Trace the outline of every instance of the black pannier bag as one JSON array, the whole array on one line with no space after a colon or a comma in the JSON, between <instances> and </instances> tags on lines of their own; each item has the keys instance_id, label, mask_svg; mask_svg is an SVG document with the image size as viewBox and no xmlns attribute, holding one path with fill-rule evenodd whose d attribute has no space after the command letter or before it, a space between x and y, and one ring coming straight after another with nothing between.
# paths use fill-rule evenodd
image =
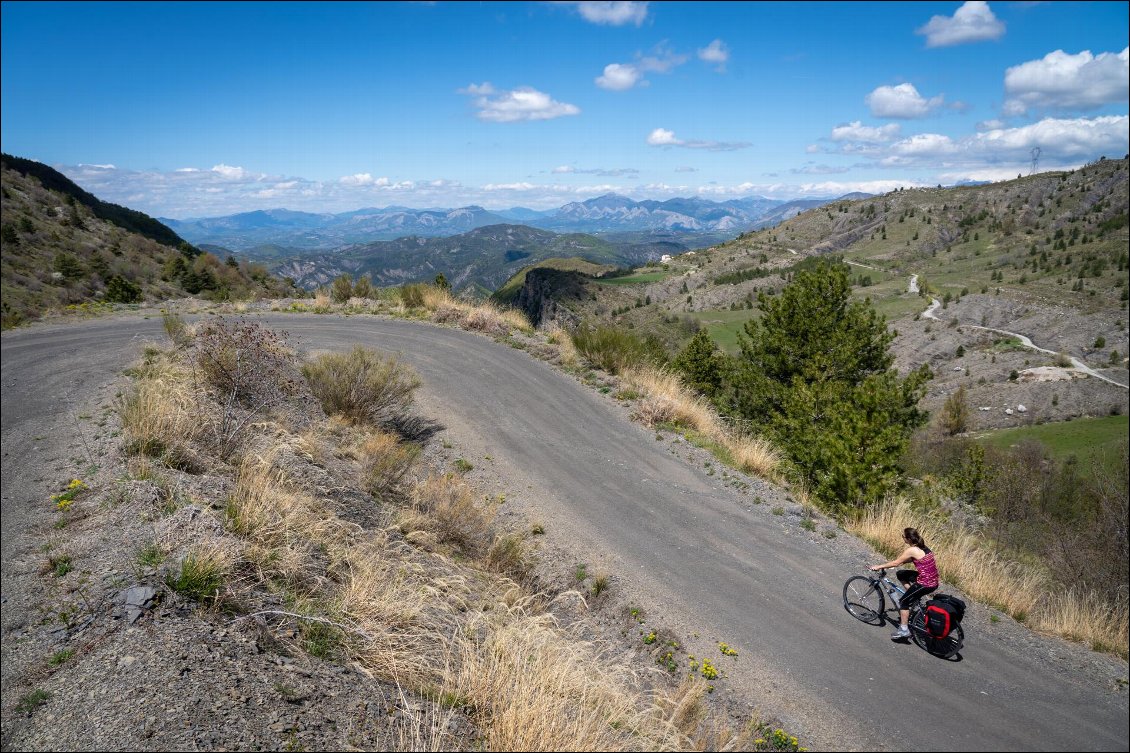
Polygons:
<instances>
[{"instance_id":1,"label":"black pannier bag","mask_svg":"<svg viewBox=\"0 0 1130 753\"><path fill-rule=\"evenodd\" d=\"M924 612L925 622L925 629L928 635L936 639L945 638L962 619L965 611L965 602L955 597L939 593L926 603Z\"/></svg>"}]
</instances>

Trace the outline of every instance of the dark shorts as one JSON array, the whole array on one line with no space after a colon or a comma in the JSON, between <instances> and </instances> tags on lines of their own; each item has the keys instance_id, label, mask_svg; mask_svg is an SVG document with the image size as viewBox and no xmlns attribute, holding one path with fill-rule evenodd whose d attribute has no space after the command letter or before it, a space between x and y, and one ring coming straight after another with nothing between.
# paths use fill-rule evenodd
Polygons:
<instances>
[{"instance_id":1,"label":"dark shorts","mask_svg":"<svg viewBox=\"0 0 1130 753\"><path fill-rule=\"evenodd\" d=\"M914 603L923 597L937 590L937 586L923 586L917 583L917 572L913 570L901 570L896 573L896 576L903 585L909 587L905 594L900 598L899 605L899 609L910 609Z\"/></svg>"}]
</instances>

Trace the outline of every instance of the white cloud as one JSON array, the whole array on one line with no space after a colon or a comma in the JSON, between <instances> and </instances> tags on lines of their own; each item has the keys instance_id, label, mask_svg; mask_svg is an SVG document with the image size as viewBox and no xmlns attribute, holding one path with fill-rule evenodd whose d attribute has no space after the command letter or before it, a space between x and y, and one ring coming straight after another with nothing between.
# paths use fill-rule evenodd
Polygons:
<instances>
[{"instance_id":1,"label":"white cloud","mask_svg":"<svg viewBox=\"0 0 1130 753\"><path fill-rule=\"evenodd\" d=\"M673 131L661 128L655 128L647 138L647 144L654 146L681 145L684 143L677 139Z\"/></svg>"},{"instance_id":2,"label":"white cloud","mask_svg":"<svg viewBox=\"0 0 1130 753\"><path fill-rule=\"evenodd\" d=\"M728 61L730 57L730 51L727 45L720 39L715 39L706 47L698 50L698 57L703 61L717 65L716 70L721 73L725 71L725 65Z\"/></svg>"},{"instance_id":3,"label":"white cloud","mask_svg":"<svg viewBox=\"0 0 1130 753\"><path fill-rule=\"evenodd\" d=\"M481 85L472 84L458 92L473 96L473 104L477 108L476 117L484 121L504 123L511 122L545 120L566 116L579 114L581 109L574 105L553 100L549 95L529 87L519 87L510 91L498 91L488 82Z\"/></svg>"},{"instance_id":4,"label":"white cloud","mask_svg":"<svg viewBox=\"0 0 1130 753\"><path fill-rule=\"evenodd\" d=\"M649 135L646 140L649 145L653 146L668 147L675 146L694 149L705 149L711 151L732 151L742 149L752 145L747 142L723 142L699 140L685 140L677 138L674 132L663 128L656 128Z\"/></svg>"},{"instance_id":5,"label":"white cloud","mask_svg":"<svg viewBox=\"0 0 1130 753\"><path fill-rule=\"evenodd\" d=\"M810 144L805 147L805 154L813 154L818 153L822 151L822 147L817 144ZM854 121L854 124L858 125L860 121ZM844 128L842 126L838 128ZM835 132L835 128L833 132Z\"/></svg>"},{"instance_id":6,"label":"white cloud","mask_svg":"<svg viewBox=\"0 0 1130 753\"><path fill-rule=\"evenodd\" d=\"M652 54L645 56L637 54L636 63L613 63L606 66L602 75L594 80L597 85L608 90L621 91L629 89L638 84L644 86L648 83L644 78L645 73L667 73L687 61L688 55L675 53L665 43L661 43L652 50Z\"/></svg>"},{"instance_id":7,"label":"white cloud","mask_svg":"<svg viewBox=\"0 0 1130 753\"><path fill-rule=\"evenodd\" d=\"M358 173L353 175L340 177L340 182L345 185L359 186L372 185L374 180L371 174L367 173Z\"/></svg>"},{"instance_id":8,"label":"white cloud","mask_svg":"<svg viewBox=\"0 0 1130 753\"><path fill-rule=\"evenodd\" d=\"M621 0L615 0L597 1L589 0L578 2L561 2L556 4L574 6L584 19L595 24L618 26L628 24L641 25L648 15L648 2L633 2Z\"/></svg>"},{"instance_id":9,"label":"white cloud","mask_svg":"<svg viewBox=\"0 0 1130 753\"><path fill-rule=\"evenodd\" d=\"M968 0L951 16L933 16L928 23L916 30L917 34L926 35L926 47L942 47L974 42L999 39L1005 32L1005 24L995 17L987 2Z\"/></svg>"},{"instance_id":10,"label":"white cloud","mask_svg":"<svg viewBox=\"0 0 1130 753\"><path fill-rule=\"evenodd\" d=\"M243 179L249 175L242 167L228 165L221 163L211 168L211 172L215 173L226 179L235 180Z\"/></svg>"},{"instance_id":11,"label":"white cloud","mask_svg":"<svg viewBox=\"0 0 1130 753\"><path fill-rule=\"evenodd\" d=\"M524 192L534 190L545 187L527 182L514 182L516 183L493 184L487 184L482 187L484 191L494 192L499 191L515 191Z\"/></svg>"},{"instance_id":12,"label":"white cloud","mask_svg":"<svg viewBox=\"0 0 1130 753\"><path fill-rule=\"evenodd\" d=\"M86 168L90 168L98 170L115 170L116 166L112 164L90 164L80 163L79 167Z\"/></svg>"},{"instance_id":13,"label":"white cloud","mask_svg":"<svg viewBox=\"0 0 1130 753\"><path fill-rule=\"evenodd\" d=\"M1005 89L1009 96L1002 109L1006 115L1020 115L1032 110L1093 109L1108 103L1126 102L1130 96L1130 47L1120 53L1104 52L1095 57L1088 49L1072 56L1059 49L1047 54L1044 58L1027 62L1007 69L1005 76Z\"/></svg>"},{"instance_id":14,"label":"white cloud","mask_svg":"<svg viewBox=\"0 0 1130 753\"><path fill-rule=\"evenodd\" d=\"M983 131L987 130L1000 129L1006 127L1006 123L1002 120L998 119L990 119L988 120L979 122L974 126L979 131Z\"/></svg>"},{"instance_id":15,"label":"white cloud","mask_svg":"<svg viewBox=\"0 0 1130 753\"><path fill-rule=\"evenodd\" d=\"M682 166L674 168L676 173L686 173L697 172L698 168L690 166Z\"/></svg>"},{"instance_id":16,"label":"white cloud","mask_svg":"<svg viewBox=\"0 0 1130 753\"><path fill-rule=\"evenodd\" d=\"M864 98L873 115L878 117L908 119L925 117L945 101L941 94L927 100L921 96L913 84L904 83L896 86L879 86Z\"/></svg>"},{"instance_id":17,"label":"white cloud","mask_svg":"<svg viewBox=\"0 0 1130 753\"><path fill-rule=\"evenodd\" d=\"M629 89L636 85L641 79L643 74L639 69L630 64L613 63L606 66L602 75L595 79L595 83L602 88L615 91L621 91Z\"/></svg>"},{"instance_id":18,"label":"white cloud","mask_svg":"<svg viewBox=\"0 0 1130 753\"><path fill-rule=\"evenodd\" d=\"M901 129L900 124L894 123L884 125L879 127L865 126L859 121L853 121L848 124L834 127L831 133L831 140L838 142L884 143L894 140L900 135ZM819 146L812 145L805 150L810 154L819 151Z\"/></svg>"},{"instance_id":19,"label":"white cloud","mask_svg":"<svg viewBox=\"0 0 1130 753\"><path fill-rule=\"evenodd\" d=\"M935 133L917 134L891 144L883 150L868 153L885 167L906 166L986 168L1004 163L1028 165L1031 148L1040 147L1048 163L1094 159L1101 155L1124 155L1130 146L1130 115L1070 119L1046 118L1036 123L1014 128L996 127L958 139Z\"/></svg>"}]
</instances>

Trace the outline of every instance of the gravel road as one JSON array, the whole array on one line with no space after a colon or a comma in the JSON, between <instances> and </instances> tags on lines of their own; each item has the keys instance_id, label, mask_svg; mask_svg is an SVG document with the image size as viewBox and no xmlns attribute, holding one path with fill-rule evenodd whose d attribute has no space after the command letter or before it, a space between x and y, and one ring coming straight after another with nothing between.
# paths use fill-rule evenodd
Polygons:
<instances>
[{"instance_id":1,"label":"gravel road","mask_svg":"<svg viewBox=\"0 0 1130 753\"><path fill-rule=\"evenodd\" d=\"M833 541L798 528L781 491L758 485L744 492L702 465L689 463L672 445L630 421L615 402L524 353L465 332L418 323L370 318L271 314L259 320L289 332L302 350L341 350L358 343L400 353L422 376L421 413L438 418L459 446L487 463L518 511L545 524L556 543L602 565L653 616L687 638L689 648L726 666L729 686L780 719L812 749L1128 750L1126 663L1062 641L1035 636L1006 618L991 623L988 609L974 606L966 621L967 646L959 661L941 661L911 646L891 644L884 629L857 622L841 608L841 584L878 556L843 533ZM50 493L40 471L45 455L63 453L61 432L81 396L108 389L138 353L142 339L163 339L159 319L124 318L6 332L2 337L3 583L5 598L13 586L10 554L28 519L24 507ZM733 662L717 655L718 640L740 650ZM785 515L769 511L778 499ZM772 504L754 504L759 494Z\"/></svg>"}]
</instances>

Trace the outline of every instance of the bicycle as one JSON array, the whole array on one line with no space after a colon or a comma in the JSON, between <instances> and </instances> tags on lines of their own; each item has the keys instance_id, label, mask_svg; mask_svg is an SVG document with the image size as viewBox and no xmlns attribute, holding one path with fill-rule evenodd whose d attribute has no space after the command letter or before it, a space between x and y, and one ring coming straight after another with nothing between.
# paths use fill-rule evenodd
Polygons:
<instances>
[{"instance_id":1,"label":"bicycle","mask_svg":"<svg viewBox=\"0 0 1130 753\"><path fill-rule=\"evenodd\" d=\"M883 569L876 575L855 575L846 581L843 588L843 599L845 610L854 617L865 623L881 626L887 623L899 624L898 605L906 590L886 576L887 571ZM960 624L954 626L949 635L944 638L936 638L926 633L924 612L921 600L916 600L910 609L908 625L912 639L916 645L933 655L948 659L956 655L963 646L964 634Z\"/></svg>"}]
</instances>

